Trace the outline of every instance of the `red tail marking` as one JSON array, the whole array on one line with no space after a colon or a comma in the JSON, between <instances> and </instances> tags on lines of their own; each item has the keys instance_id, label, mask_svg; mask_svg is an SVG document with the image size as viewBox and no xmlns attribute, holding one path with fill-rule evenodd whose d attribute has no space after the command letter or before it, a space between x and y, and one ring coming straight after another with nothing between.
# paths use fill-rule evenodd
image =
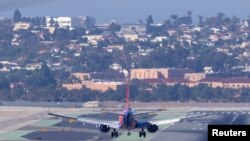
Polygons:
<instances>
[{"instance_id":1,"label":"red tail marking","mask_svg":"<svg viewBox=\"0 0 250 141\"><path fill-rule=\"evenodd\" d=\"M129 80L127 78L126 83L126 107L127 109L130 108L129 103Z\"/></svg>"}]
</instances>

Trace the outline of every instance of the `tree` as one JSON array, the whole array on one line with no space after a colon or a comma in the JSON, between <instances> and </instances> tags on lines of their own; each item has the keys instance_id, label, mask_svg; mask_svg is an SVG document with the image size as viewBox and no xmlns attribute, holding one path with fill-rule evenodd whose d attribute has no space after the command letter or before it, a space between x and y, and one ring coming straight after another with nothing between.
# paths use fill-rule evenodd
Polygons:
<instances>
[{"instance_id":1,"label":"tree","mask_svg":"<svg viewBox=\"0 0 250 141\"><path fill-rule=\"evenodd\" d=\"M11 20L10 22L1 21L0 24L0 46L3 47L7 47L11 45L11 43L13 36L13 28L11 24Z\"/></svg>"},{"instance_id":2,"label":"tree","mask_svg":"<svg viewBox=\"0 0 250 141\"><path fill-rule=\"evenodd\" d=\"M174 22L178 19L178 16L176 15L171 15L171 19L175 21Z\"/></svg>"},{"instance_id":3,"label":"tree","mask_svg":"<svg viewBox=\"0 0 250 141\"><path fill-rule=\"evenodd\" d=\"M21 13L17 8L14 12L14 14L13 19L14 23L20 22L22 19Z\"/></svg>"},{"instance_id":4,"label":"tree","mask_svg":"<svg viewBox=\"0 0 250 141\"><path fill-rule=\"evenodd\" d=\"M54 26L56 21L54 21L53 17L51 17L49 23L50 23L50 27L53 27Z\"/></svg>"},{"instance_id":5,"label":"tree","mask_svg":"<svg viewBox=\"0 0 250 141\"><path fill-rule=\"evenodd\" d=\"M225 14L223 13L218 13L217 16L218 24L222 24L221 23L225 17Z\"/></svg>"},{"instance_id":6,"label":"tree","mask_svg":"<svg viewBox=\"0 0 250 141\"><path fill-rule=\"evenodd\" d=\"M189 17L191 17L192 16L192 12L191 11L187 11L188 18Z\"/></svg>"},{"instance_id":7,"label":"tree","mask_svg":"<svg viewBox=\"0 0 250 141\"><path fill-rule=\"evenodd\" d=\"M150 14L146 20L146 27L147 33L150 33L151 31L151 23L152 25L154 21L153 20L152 14L151 16Z\"/></svg>"},{"instance_id":8,"label":"tree","mask_svg":"<svg viewBox=\"0 0 250 141\"><path fill-rule=\"evenodd\" d=\"M108 27L109 31L118 32L121 30L121 26L118 24L114 22L113 22L109 25L109 29Z\"/></svg>"},{"instance_id":9,"label":"tree","mask_svg":"<svg viewBox=\"0 0 250 141\"><path fill-rule=\"evenodd\" d=\"M3 74L1 74L0 77L0 89L10 89L10 83L9 82Z\"/></svg>"},{"instance_id":10,"label":"tree","mask_svg":"<svg viewBox=\"0 0 250 141\"><path fill-rule=\"evenodd\" d=\"M147 26L149 26L154 23L154 21L152 15L149 15L146 21Z\"/></svg>"},{"instance_id":11,"label":"tree","mask_svg":"<svg viewBox=\"0 0 250 141\"><path fill-rule=\"evenodd\" d=\"M58 28L60 29L56 29L53 34L53 38L56 40L62 41L63 40L67 39L68 37L69 30L68 32L68 30L63 28Z\"/></svg>"},{"instance_id":12,"label":"tree","mask_svg":"<svg viewBox=\"0 0 250 141\"><path fill-rule=\"evenodd\" d=\"M33 88L38 88L50 86L53 86L54 89L56 86L56 81L53 74L52 74L51 70L50 70L45 62L43 62L40 70L38 70L34 71L32 75L29 77L27 81L28 85L32 87Z\"/></svg>"}]
</instances>

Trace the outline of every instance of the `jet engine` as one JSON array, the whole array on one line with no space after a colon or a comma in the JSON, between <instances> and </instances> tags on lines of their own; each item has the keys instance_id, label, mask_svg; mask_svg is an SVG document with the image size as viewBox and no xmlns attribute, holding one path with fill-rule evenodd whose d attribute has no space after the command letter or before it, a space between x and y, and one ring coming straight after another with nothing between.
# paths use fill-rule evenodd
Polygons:
<instances>
[{"instance_id":1,"label":"jet engine","mask_svg":"<svg viewBox=\"0 0 250 141\"><path fill-rule=\"evenodd\" d=\"M154 132L158 131L158 126L154 124L155 125L149 124L147 127L148 132L152 133L156 133Z\"/></svg>"},{"instance_id":2,"label":"jet engine","mask_svg":"<svg viewBox=\"0 0 250 141\"><path fill-rule=\"evenodd\" d=\"M111 128L106 125L100 125L100 131L104 133L110 132L109 131L110 129Z\"/></svg>"}]
</instances>

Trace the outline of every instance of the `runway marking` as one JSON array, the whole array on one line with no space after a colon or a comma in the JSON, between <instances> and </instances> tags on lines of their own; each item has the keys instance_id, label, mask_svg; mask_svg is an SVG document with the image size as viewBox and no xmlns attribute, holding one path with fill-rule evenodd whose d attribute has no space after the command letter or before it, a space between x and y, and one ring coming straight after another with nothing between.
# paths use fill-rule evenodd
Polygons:
<instances>
[{"instance_id":1,"label":"runway marking","mask_svg":"<svg viewBox=\"0 0 250 141\"><path fill-rule=\"evenodd\" d=\"M197 128L192 128L192 130L197 130Z\"/></svg>"},{"instance_id":2,"label":"runway marking","mask_svg":"<svg viewBox=\"0 0 250 141\"><path fill-rule=\"evenodd\" d=\"M237 114L232 120L230 123L231 124L238 118L239 114Z\"/></svg>"}]
</instances>

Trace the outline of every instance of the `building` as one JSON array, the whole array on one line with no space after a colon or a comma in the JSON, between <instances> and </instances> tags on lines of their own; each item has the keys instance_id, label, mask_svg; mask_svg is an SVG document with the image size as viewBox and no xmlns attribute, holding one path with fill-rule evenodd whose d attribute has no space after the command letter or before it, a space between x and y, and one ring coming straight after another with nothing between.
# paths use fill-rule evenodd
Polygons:
<instances>
[{"instance_id":1,"label":"building","mask_svg":"<svg viewBox=\"0 0 250 141\"><path fill-rule=\"evenodd\" d=\"M193 71L192 70L179 68L156 68L152 69L131 69L130 76L131 79L157 79L164 78L162 79L175 78L184 78L185 73L189 73Z\"/></svg>"},{"instance_id":2,"label":"building","mask_svg":"<svg viewBox=\"0 0 250 141\"><path fill-rule=\"evenodd\" d=\"M83 86L85 86L81 83L65 83L67 84L62 84L62 87L68 90L79 90L83 89Z\"/></svg>"},{"instance_id":3,"label":"building","mask_svg":"<svg viewBox=\"0 0 250 141\"><path fill-rule=\"evenodd\" d=\"M214 72L212 68L213 67L204 67L204 72L207 74L213 74Z\"/></svg>"},{"instance_id":4,"label":"building","mask_svg":"<svg viewBox=\"0 0 250 141\"><path fill-rule=\"evenodd\" d=\"M103 40L103 39L102 35L85 35L87 36L83 36L82 38L86 38L87 39L89 44L93 45L97 45L99 41Z\"/></svg>"},{"instance_id":5,"label":"building","mask_svg":"<svg viewBox=\"0 0 250 141\"><path fill-rule=\"evenodd\" d=\"M184 79L186 79L192 82L197 82L206 78L206 74L204 73L185 73L184 75Z\"/></svg>"},{"instance_id":6,"label":"building","mask_svg":"<svg viewBox=\"0 0 250 141\"><path fill-rule=\"evenodd\" d=\"M94 17L88 16L82 16L84 17L79 17L81 24L84 28L89 29L94 28L96 24L96 19Z\"/></svg>"},{"instance_id":7,"label":"building","mask_svg":"<svg viewBox=\"0 0 250 141\"><path fill-rule=\"evenodd\" d=\"M124 35L135 35L133 34L142 35L146 35L146 25L142 24L124 24L121 26L121 30L120 33Z\"/></svg>"},{"instance_id":8,"label":"building","mask_svg":"<svg viewBox=\"0 0 250 141\"><path fill-rule=\"evenodd\" d=\"M139 35L135 34L126 34L122 35L118 35L123 38L128 42L131 41L133 41L139 40Z\"/></svg>"},{"instance_id":9,"label":"building","mask_svg":"<svg viewBox=\"0 0 250 141\"><path fill-rule=\"evenodd\" d=\"M117 50L121 51L125 48L124 47L123 45L110 45L106 47L105 50L107 50L109 52L114 52L112 51Z\"/></svg>"},{"instance_id":10,"label":"building","mask_svg":"<svg viewBox=\"0 0 250 141\"><path fill-rule=\"evenodd\" d=\"M145 82L147 82L151 84L151 85L164 84L168 86L173 86L178 84L181 85L185 85L189 87L195 87L201 84L205 84L212 88L224 88L235 89L250 88L250 80L249 78L241 77L224 78L214 77L206 77L206 74L204 73L186 73L184 77L185 78L170 78L164 79L166 78L158 79L160 78L150 79L145 79Z\"/></svg>"},{"instance_id":11,"label":"building","mask_svg":"<svg viewBox=\"0 0 250 141\"><path fill-rule=\"evenodd\" d=\"M13 30L13 31L22 30L20 29L27 30L31 27L31 24L30 23L22 22L17 22L19 23L15 23Z\"/></svg>"},{"instance_id":12,"label":"building","mask_svg":"<svg viewBox=\"0 0 250 141\"><path fill-rule=\"evenodd\" d=\"M71 76L73 76L81 81L90 80L90 73L72 73Z\"/></svg>"},{"instance_id":13,"label":"building","mask_svg":"<svg viewBox=\"0 0 250 141\"><path fill-rule=\"evenodd\" d=\"M210 87L214 88L218 87L225 88L237 89L244 88L250 88L250 80L249 78L241 77L234 77L232 78L207 78L200 81L200 83L206 84Z\"/></svg>"},{"instance_id":14,"label":"building","mask_svg":"<svg viewBox=\"0 0 250 141\"><path fill-rule=\"evenodd\" d=\"M46 17L46 26L49 27L53 27L58 26L60 28L66 28L73 29L71 28L81 27L82 25L81 19L79 18L63 17L51 18L53 17Z\"/></svg>"},{"instance_id":15,"label":"building","mask_svg":"<svg viewBox=\"0 0 250 141\"><path fill-rule=\"evenodd\" d=\"M31 64L27 64L25 68L27 70L32 70L41 69L42 65L41 63L29 63Z\"/></svg>"},{"instance_id":16,"label":"building","mask_svg":"<svg viewBox=\"0 0 250 141\"><path fill-rule=\"evenodd\" d=\"M86 88L88 88L92 90L100 91L101 92L105 92L109 90L110 89L115 91L115 89L116 91L119 85L123 85L123 83L121 82L90 82L92 83L88 83L84 86L86 86Z\"/></svg>"},{"instance_id":17,"label":"building","mask_svg":"<svg viewBox=\"0 0 250 141\"><path fill-rule=\"evenodd\" d=\"M104 92L108 91L109 89L113 90L117 90L118 86L123 85L123 82L97 82L89 81L85 81L81 83L72 83L62 84L62 87L67 89L68 90L80 90L84 88L86 88L97 91Z\"/></svg>"}]
</instances>

